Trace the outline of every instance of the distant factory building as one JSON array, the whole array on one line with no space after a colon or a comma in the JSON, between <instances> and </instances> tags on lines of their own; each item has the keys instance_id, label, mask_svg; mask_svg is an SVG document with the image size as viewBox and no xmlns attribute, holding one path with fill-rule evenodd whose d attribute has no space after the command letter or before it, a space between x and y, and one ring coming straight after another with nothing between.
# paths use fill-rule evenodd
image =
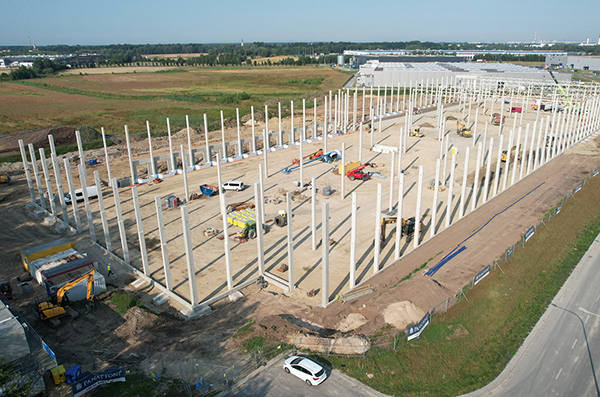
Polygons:
<instances>
[{"instance_id":1,"label":"distant factory building","mask_svg":"<svg viewBox=\"0 0 600 397\"><path fill-rule=\"evenodd\" d=\"M370 61L361 66L356 78L356 85L360 87L401 85L408 86L411 82L420 84L427 81L432 85L437 81L441 85L458 76L480 77L488 77L512 79L532 79L541 81L551 82L552 78L548 72L540 68L535 68L506 63L489 63L481 62L475 63L421 62L388 62ZM562 82L571 82L571 75L558 73L555 77Z\"/></svg>"},{"instance_id":2,"label":"distant factory building","mask_svg":"<svg viewBox=\"0 0 600 397\"><path fill-rule=\"evenodd\" d=\"M551 56L547 56L545 62L545 66L553 68L575 69L584 70L589 70L600 71L600 56L583 56L553 55Z\"/></svg>"}]
</instances>

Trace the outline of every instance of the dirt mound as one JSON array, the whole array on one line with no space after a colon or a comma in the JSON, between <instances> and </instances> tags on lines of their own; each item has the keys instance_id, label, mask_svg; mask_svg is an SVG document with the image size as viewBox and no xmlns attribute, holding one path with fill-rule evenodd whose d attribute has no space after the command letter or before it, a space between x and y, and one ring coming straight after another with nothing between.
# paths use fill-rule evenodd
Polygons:
<instances>
[{"instance_id":1,"label":"dirt mound","mask_svg":"<svg viewBox=\"0 0 600 397\"><path fill-rule=\"evenodd\" d=\"M428 123L424 123L419 125L421 126L419 127L430 128L435 128L432 124Z\"/></svg>"},{"instance_id":2,"label":"dirt mound","mask_svg":"<svg viewBox=\"0 0 600 397\"><path fill-rule=\"evenodd\" d=\"M295 335L288 338L288 343L302 349L308 349L315 352L340 354L362 354L370 349L370 343L369 339L363 336L356 336L337 338L323 338L305 335Z\"/></svg>"},{"instance_id":3,"label":"dirt mound","mask_svg":"<svg viewBox=\"0 0 600 397\"><path fill-rule=\"evenodd\" d=\"M48 135L53 135L55 146L72 145L77 144L75 131L79 130L83 142L89 142L101 139L101 133L90 127L86 126L70 126L68 127L49 127L38 130L21 132L0 137L0 154L4 155L19 154L20 152L18 141L23 140L26 145L32 143L35 149L43 148L47 151L49 147Z\"/></svg>"},{"instance_id":4,"label":"dirt mound","mask_svg":"<svg viewBox=\"0 0 600 397\"><path fill-rule=\"evenodd\" d=\"M457 118L453 116L448 116L447 115L446 120L457 120Z\"/></svg>"},{"instance_id":5,"label":"dirt mound","mask_svg":"<svg viewBox=\"0 0 600 397\"><path fill-rule=\"evenodd\" d=\"M195 127L190 127L189 132L190 130L190 136L193 138L199 138L204 136L204 127L202 126L193 126ZM176 139L187 139L188 133L188 132L187 128L184 128L179 131L172 136Z\"/></svg>"},{"instance_id":6,"label":"dirt mound","mask_svg":"<svg viewBox=\"0 0 600 397\"><path fill-rule=\"evenodd\" d=\"M365 324L367 320L362 314L358 313L352 313L348 315L348 316L341 320L337 327L340 331L345 332L353 330L360 327Z\"/></svg>"},{"instance_id":7,"label":"dirt mound","mask_svg":"<svg viewBox=\"0 0 600 397\"><path fill-rule=\"evenodd\" d=\"M115 334L121 338L126 339L134 337L138 337L143 333L165 322L165 320L150 312L144 310L136 306L127 310L127 312L124 316L125 322L114 330Z\"/></svg>"},{"instance_id":8,"label":"dirt mound","mask_svg":"<svg viewBox=\"0 0 600 397\"><path fill-rule=\"evenodd\" d=\"M398 329L404 329L408 326L417 322L424 316L425 312L411 301L402 301L388 305L382 312L385 322L393 326Z\"/></svg>"},{"instance_id":9,"label":"dirt mound","mask_svg":"<svg viewBox=\"0 0 600 397\"><path fill-rule=\"evenodd\" d=\"M255 123L261 122L261 123L265 121L264 112L258 111L255 108L254 117ZM252 118L251 114L247 114L240 119L241 123L245 123L250 122Z\"/></svg>"}]
</instances>

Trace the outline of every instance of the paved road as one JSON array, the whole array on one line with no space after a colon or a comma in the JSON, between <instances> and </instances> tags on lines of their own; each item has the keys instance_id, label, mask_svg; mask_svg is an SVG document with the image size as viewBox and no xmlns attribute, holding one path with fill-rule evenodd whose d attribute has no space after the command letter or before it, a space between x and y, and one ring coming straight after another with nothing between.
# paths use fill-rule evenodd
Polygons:
<instances>
[{"instance_id":1,"label":"paved road","mask_svg":"<svg viewBox=\"0 0 600 397\"><path fill-rule=\"evenodd\" d=\"M597 383L592 371L591 357L596 374L600 377L600 317L586 313L578 308L582 307L591 313L600 314L600 234L570 277L517 353L499 377L488 386L467 395L468 397L491 396L600 396Z\"/></svg>"},{"instance_id":2,"label":"paved road","mask_svg":"<svg viewBox=\"0 0 600 397\"><path fill-rule=\"evenodd\" d=\"M301 380L292 375L285 373L282 366L284 361L288 356L281 356L278 358L270 361L268 366L252 373L239 387L228 394L228 396L245 397L263 396L268 397L279 397L283 396L290 397L330 396L349 397L383 397L384 395L368 387L336 370L330 373L328 379L318 386L309 386Z\"/></svg>"}]
</instances>

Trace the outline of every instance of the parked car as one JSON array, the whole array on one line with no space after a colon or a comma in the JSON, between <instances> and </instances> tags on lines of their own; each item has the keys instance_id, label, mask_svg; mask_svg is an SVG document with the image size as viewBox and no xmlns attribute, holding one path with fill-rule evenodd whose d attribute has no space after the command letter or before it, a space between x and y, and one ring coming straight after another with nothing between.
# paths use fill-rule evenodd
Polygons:
<instances>
[{"instance_id":1,"label":"parked car","mask_svg":"<svg viewBox=\"0 0 600 397\"><path fill-rule=\"evenodd\" d=\"M244 185L243 181L229 181L222 184L222 190L227 191L227 190L238 191L242 191L244 187Z\"/></svg>"},{"instance_id":2,"label":"parked car","mask_svg":"<svg viewBox=\"0 0 600 397\"><path fill-rule=\"evenodd\" d=\"M311 386L316 386L323 382L327 377L327 373L324 367L309 358L300 356L292 356L285 361L283 365L285 372L293 375L301 379Z\"/></svg>"},{"instance_id":3,"label":"parked car","mask_svg":"<svg viewBox=\"0 0 600 397\"><path fill-rule=\"evenodd\" d=\"M88 199L98 198L98 194L97 187L95 186L89 186L88 185L87 190ZM79 202L84 200L83 191L83 189L79 188L81 189L76 189L74 193L75 193L76 201ZM67 204L71 204L72 199L70 193L65 193L65 201Z\"/></svg>"}]
</instances>

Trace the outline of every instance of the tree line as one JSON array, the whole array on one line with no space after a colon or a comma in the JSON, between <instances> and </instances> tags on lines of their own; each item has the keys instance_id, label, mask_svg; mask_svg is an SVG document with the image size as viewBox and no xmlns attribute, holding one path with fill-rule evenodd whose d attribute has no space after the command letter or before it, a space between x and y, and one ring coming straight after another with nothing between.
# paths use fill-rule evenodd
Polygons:
<instances>
[{"instance_id":1,"label":"tree line","mask_svg":"<svg viewBox=\"0 0 600 397\"><path fill-rule=\"evenodd\" d=\"M17 80L22 80L47 76L52 75L57 71L66 69L67 65L59 60L52 60L45 58L35 58L33 62L32 68L21 66L17 69L11 70L9 74L5 72L0 75L0 81Z\"/></svg>"}]
</instances>

